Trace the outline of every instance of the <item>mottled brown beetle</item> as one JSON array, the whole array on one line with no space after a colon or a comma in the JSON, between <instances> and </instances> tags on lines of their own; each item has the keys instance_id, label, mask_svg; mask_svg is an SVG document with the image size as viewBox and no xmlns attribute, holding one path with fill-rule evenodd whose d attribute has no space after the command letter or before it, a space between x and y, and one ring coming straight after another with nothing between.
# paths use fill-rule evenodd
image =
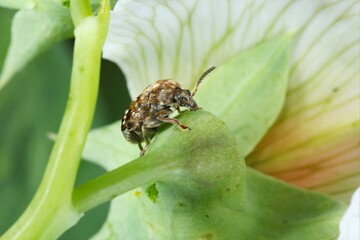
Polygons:
<instances>
[{"instance_id":1,"label":"mottled brown beetle","mask_svg":"<svg viewBox=\"0 0 360 240\"><path fill-rule=\"evenodd\" d=\"M141 151L139 155L143 155L150 143L150 139L155 133L157 127L164 123L170 123L178 125L181 129L191 129L181 123L177 120L168 116L176 110L181 113L180 107L187 107L189 110L194 111L200 109L193 98L197 91L199 85L206 75L215 69L215 67L211 67L201 75L197 82L194 92L191 94L190 90L182 89L179 83L169 79L156 81L148 86L143 91L131 104L125 112L122 122L121 130L125 138L130 142L137 143ZM144 140L146 144L145 148L142 147L141 143Z\"/></svg>"}]
</instances>

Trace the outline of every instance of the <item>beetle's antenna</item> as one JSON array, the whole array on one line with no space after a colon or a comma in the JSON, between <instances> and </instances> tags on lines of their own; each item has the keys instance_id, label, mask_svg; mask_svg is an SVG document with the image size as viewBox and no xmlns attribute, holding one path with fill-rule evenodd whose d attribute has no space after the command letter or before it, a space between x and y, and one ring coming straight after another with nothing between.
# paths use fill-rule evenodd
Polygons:
<instances>
[{"instance_id":1,"label":"beetle's antenna","mask_svg":"<svg viewBox=\"0 0 360 240\"><path fill-rule=\"evenodd\" d=\"M204 72L202 74L198 80L194 91L193 90L192 96L195 96L196 92L197 92L198 88L199 85L206 76L217 67L213 66L211 67Z\"/></svg>"}]
</instances>

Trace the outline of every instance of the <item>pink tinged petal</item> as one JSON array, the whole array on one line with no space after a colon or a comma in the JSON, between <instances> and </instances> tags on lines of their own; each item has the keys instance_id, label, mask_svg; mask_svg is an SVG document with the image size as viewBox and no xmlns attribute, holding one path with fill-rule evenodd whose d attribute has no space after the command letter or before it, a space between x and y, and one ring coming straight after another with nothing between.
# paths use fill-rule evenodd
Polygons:
<instances>
[{"instance_id":1,"label":"pink tinged petal","mask_svg":"<svg viewBox=\"0 0 360 240\"><path fill-rule=\"evenodd\" d=\"M338 238L338 240L360 240L360 188L358 188L353 195L350 205L344 215L341 221L339 226L340 230L340 234Z\"/></svg>"},{"instance_id":2,"label":"pink tinged petal","mask_svg":"<svg viewBox=\"0 0 360 240\"><path fill-rule=\"evenodd\" d=\"M320 13L305 29L295 49L294 63L290 75L290 83L287 100L282 113L275 125L248 158L248 164L257 169L292 183L298 186L331 195L339 199L347 201L349 197L360 181L360 140L359 136L360 122L360 108L359 75L360 57L359 37L355 30L359 28L358 11L355 4L349 4L348 9L341 14L335 12L335 9L331 8ZM322 25L323 30L317 32L311 29ZM306 34L316 34L311 38Z\"/></svg>"}]
</instances>

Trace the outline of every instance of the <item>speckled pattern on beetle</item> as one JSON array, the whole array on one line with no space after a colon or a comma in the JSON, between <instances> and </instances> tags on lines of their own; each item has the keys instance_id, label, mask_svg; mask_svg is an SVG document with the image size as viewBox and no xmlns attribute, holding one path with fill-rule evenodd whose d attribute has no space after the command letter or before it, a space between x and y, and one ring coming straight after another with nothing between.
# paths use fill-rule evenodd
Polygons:
<instances>
[{"instance_id":1,"label":"speckled pattern on beetle","mask_svg":"<svg viewBox=\"0 0 360 240\"><path fill-rule=\"evenodd\" d=\"M193 98L197 91L199 85L206 75L215 69L215 67L211 67L202 74L197 82L195 89L193 93L186 89L182 89L180 84L175 81L169 79L159 80L151 84L143 90L143 92L133 101L125 112L122 122L121 129L125 139L133 143L137 143L141 151L139 155L143 155L150 143L150 140L156 132L156 128L165 123L177 124L180 128L189 130L191 129L175 119L168 116L176 110L181 113L180 107L185 107L192 111L195 111L200 109ZM144 148L141 143L141 142L145 141L146 145Z\"/></svg>"}]
</instances>

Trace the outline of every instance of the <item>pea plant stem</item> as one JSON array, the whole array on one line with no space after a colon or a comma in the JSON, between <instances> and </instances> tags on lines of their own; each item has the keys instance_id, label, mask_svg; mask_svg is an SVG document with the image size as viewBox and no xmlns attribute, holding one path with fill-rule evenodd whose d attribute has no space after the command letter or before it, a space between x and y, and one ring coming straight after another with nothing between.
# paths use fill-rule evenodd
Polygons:
<instances>
[{"instance_id":1,"label":"pea plant stem","mask_svg":"<svg viewBox=\"0 0 360 240\"><path fill-rule=\"evenodd\" d=\"M106 37L109 19L109 0L101 0L99 11L97 16L89 16L90 2L85 0L79 1L71 1L70 9L75 26L75 36L74 57L69 97L63 119L42 180L33 199L25 211L15 224L2 236L2 239L55 239L79 220L82 215L73 205L72 200L73 189L84 144L93 119L97 96L98 89L101 55L101 49Z\"/></svg>"},{"instance_id":2,"label":"pea plant stem","mask_svg":"<svg viewBox=\"0 0 360 240\"><path fill-rule=\"evenodd\" d=\"M169 178L172 174L172 172L179 168L176 161L166 161L168 158L155 158L146 155L142 157L132 161L112 171L106 173L78 187L74 190L73 199L74 206L77 208L79 212L84 212L116 197L121 194L140 186L145 186L153 182Z\"/></svg>"}]
</instances>

